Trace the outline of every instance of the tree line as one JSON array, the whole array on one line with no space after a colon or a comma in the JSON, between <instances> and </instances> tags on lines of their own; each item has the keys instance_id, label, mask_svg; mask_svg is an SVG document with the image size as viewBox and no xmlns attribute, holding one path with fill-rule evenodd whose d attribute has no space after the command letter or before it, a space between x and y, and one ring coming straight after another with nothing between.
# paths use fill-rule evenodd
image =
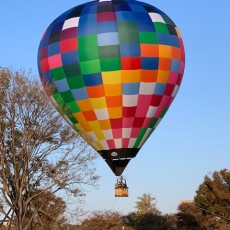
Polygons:
<instances>
[{"instance_id":1,"label":"tree line","mask_svg":"<svg viewBox=\"0 0 230 230\"><path fill-rule=\"evenodd\" d=\"M84 211L81 204L84 199L86 188L97 186L99 178L95 170L94 161L97 156L79 136L76 132L71 129L56 111L51 103L44 94L39 82L29 72L17 71L7 68L0 68L0 212L2 219L0 223L0 229L39 230L75 229L86 230L114 230L119 229L134 230L169 229L180 230L230 229L230 172L227 168L205 176L203 183L198 187L194 200L181 202L176 213L164 215L156 208L156 199L147 192L138 198L133 212L126 215L110 211L102 211L94 212L84 218ZM62 114L71 107L63 103L55 104L55 100L51 98L57 109ZM75 207L70 210L66 198L74 200ZM80 225L70 225L69 217L77 221L82 220ZM7 226L2 225L7 222Z\"/></svg>"}]
</instances>

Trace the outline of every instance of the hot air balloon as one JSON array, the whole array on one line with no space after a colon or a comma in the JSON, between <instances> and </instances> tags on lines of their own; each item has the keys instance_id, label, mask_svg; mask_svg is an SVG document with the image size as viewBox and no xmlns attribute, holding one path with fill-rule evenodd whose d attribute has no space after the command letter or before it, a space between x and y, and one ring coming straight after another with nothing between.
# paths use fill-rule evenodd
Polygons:
<instances>
[{"instance_id":1,"label":"hot air balloon","mask_svg":"<svg viewBox=\"0 0 230 230\"><path fill-rule=\"evenodd\" d=\"M116 176L120 176L131 159L135 157L143 145L162 119L175 97L181 84L185 63L183 42L178 29L174 23L164 12L149 4L134 0L96 0L75 7L65 12L54 20L47 29L41 39L38 54L38 67L42 83L47 94L56 108L65 107L63 116L69 123L104 159Z\"/></svg>"}]
</instances>

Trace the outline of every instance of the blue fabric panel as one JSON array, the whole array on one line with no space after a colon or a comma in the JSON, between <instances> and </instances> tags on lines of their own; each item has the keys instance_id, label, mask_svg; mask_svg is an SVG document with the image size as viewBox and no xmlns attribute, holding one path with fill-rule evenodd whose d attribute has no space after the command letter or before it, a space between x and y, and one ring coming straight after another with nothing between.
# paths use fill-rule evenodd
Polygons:
<instances>
[{"instance_id":1,"label":"blue fabric panel","mask_svg":"<svg viewBox=\"0 0 230 230\"><path fill-rule=\"evenodd\" d=\"M81 15L96 14L97 14L98 3L96 2L90 2L92 3L88 2L86 6L87 7L84 7L81 13Z\"/></svg>"},{"instance_id":2,"label":"blue fabric panel","mask_svg":"<svg viewBox=\"0 0 230 230\"><path fill-rule=\"evenodd\" d=\"M118 4L114 5L115 12L116 11L131 11L131 7L130 9L129 5L125 4Z\"/></svg>"},{"instance_id":3,"label":"blue fabric panel","mask_svg":"<svg viewBox=\"0 0 230 230\"><path fill-rule=\"evenodd\" d=\"M40 46L39 50L40 49L45 46L47 46L48 42L49 44L49 39L52 31L52 27L48 27L47 32L46 30L45 35L43 39L41 41Z\"/></svg>"},{"instance_id":4,"label":"blue fabric panel","mask_svg":"<svg viewBox=\"0 0 230 230\"><path fill-rule=\"evenodd\" d=\"M154 94L157 95L163 95L165 91L166 87L166 84L158 83L157 82L154 90Z\"/></svg>"},{"instance_id":5,"label":"blue fabric panel","mask_svg":"<svg viewBox=\"0 0 230 230\"><path fill-rule=\"evenodd\" d=\"M83 75L85 85L88 86L94 86L101 85L103 84L101 74L99 73L95 74L93 74Z\"/></svg>"},{"instance_id":6,"label":"blue fabric panel","mask_svg":"<svg viewBox=\"0 0 230 230\"><path fill-rule=\"evenodd\" d=\"M150 21L137 20L137 26L139 31L150 32L155 32L155 28L153 22L149 20Z\"/></svg>"},{"instance_id":7,"label":"blue fabric panel","mask_svg":"<svg viewBox=\"0 0 230 230\"><path fill-rule=\"evenodd\" d=\"M139 94L139 91L140 83L123 83L122 86L122 93L125 95L134 95Z\"/></svg>"},{"instance_id":8,"label":"blue fabric panel","mask_svg":"<svg viewBox=\"0 0 230 230\"><path fill-rule=\"evenodd\" d=\"M121 11L117 11L119 12L116 12L116 19L119 20L129 20L134 21L135 19L134 14L133 16L133 12L129 11L123 11L125 12Z\"/></svg>"},{"instance_id":9,"label":"blue fabric panel","mask_svg":"<svg viewBox=\"0 0 230 230\"><path fill-rule=\"evenodd\" d=\"M140 45L130 44L121 44L120 47L120 52L122 57L136 57L141 55L140 50Z\"/></svg>"},{"instance_id":10,"label":"blue fabric panel","mask_svg":"<svg viewBox=\"0 0 230 230\"><path fill-rule=\"evenodd\" d=\"M55 25L52 30L52 33L56 33L62 31L62 26L63 28L64 21L63 21L61 22L60 22L56 24Z\"/></svg>"},{"instance_id":11,"label":"blue fabric panel","mask_svg":"<svg viewBox=\"0 0 230 230\"><path fill-rule=\"evenodd\" d=\"M173 59L172 61L171 70L173 72L179 72L180 70L180 61L178 60Z\"/></svg>"},{"instance_id":12,"label":"blue fabric panel","mask_svg":"<svg viewBox=\"0 0 230 230\"><path fill-rule=\"evenodd\" d=\"M78 53L77 49L76 51L74 51L63 53L61 54L62 60L62 62L64 66L67 65L79 63Z\"/></svg>"},{"instance_id":13,"label":"blue fabric panel","mask_svg":"<svg viewBox=\"0 0 230 230\"><path fill-rule=\"evenodd\" d=\"M55 55L60 53L60 42L55 42L57 43L53 43L48 46L48 56L50 56Z\"/></svg>"},{"instance_id":14,"label":"blue fabric panel","mask_svg":"<svg viewBox=\"0 0 230 230\"><path fill-rule=\"evenodd\" d=\"M97 34L96 24L95 26L83 26L79 25L78 30L78 36L85 36L95 34Z\"/></svg>"},{"instance_id":15,"label":"blue fabric panel","mask_svg":"<svg viewBox=\"0 0 230 230\"><path fill-rule=\"evenodd\" d=\"M134 15L136 19L141 21L152 22L151 18L148 13L144 12L134 12Z\"/></svg>"},{"instance_id":16,"label":"blue fabric panel","mask_svg":"<svg viewBox=\"0 0 230 230\"><path fill-rule=\"evenodd\" d=\"M79 23L80 26L85 26L87 25L91 27L95 27L96 25L97 19L97 15L95 14L90 14L86 15L81 15Z\"/></svg>"},{"instance_id":17,"label":"blue fabric panel","mask_svg":"<svg viewBox=\"0 0 230 230\"><path fill-rule=\"evenodd\" d=\"M168 34L161 33L157 33L158 41L159 44L174 46L180 48L180 44L177 36Z\"/></svg>"},{"instance_id":18,"label":"blue fabric panel","mask_svg":"<svg viewBox=\"0 0 230 230\"><path fill-rule=\"evenodd\" d=\"M64 92L69 90L70 89L67 81L66 78L64 79L60 79L62 80L55 81L55 84L59 92Z\"/></svg>"},{"instance_id":19,"label":"blue fabric panel","mask_svg":"<svg viewBox=\"0 0 230 230\"><path fill-rule=\"evenodd\" d=\"M71 90L73 96L75 100L83 100L88 98L88 95L85 87L83 88Z\"/></svg>"},{"instance_id":20,"label":"blue fabric panel","mask_svg":"<svg viewBox=\"0 0 230 230\"><path fill-rule=\"evenodd\" d=\"M145 8L141 5L134 4L130 4L130 8L131 8L133 12L146 12Z\"/></svg>"},{"instance_id":21,"label":"blue fabric panel","mask_svg":"<svg viewBox=\"0 0 230 230\"><path fill-rule=\"evenodd\" d=\"M98 46L103 46L114 45L118 45L119 43L119 37L118 32L113 32L109 33L105 33L99 34L97 35L98 41Z\"/></svg>"},{"instance_id":22,"label":"blue fabric panel","mask_svg":"<svg viewBox=\"0 0 230 230\"><path fill-rule=\"evenodd\" d=\"M114 32L118 32L117 25L115 21L110 21L108 22L103 22L97 23L97 29L96 33L98 34L103 33Z\"/></svg>"},{"instance_id":23,"label":"blue fabric panel","mask_svg":"<svg viewBox=\"0 0 230 230\"><path fill-rule=\"evenodd\" d=\"M142 58L141 59L142 69L149 70L158 70L159 62L159 58L144 57Z\"/></svg>"},{"instance_id":24,"label":"blue fabric panel","mask_svg":"<svg viewBox=\"0 0 230 230\"><path fill-rule=\"evenodd\" d=\"M69 10L65 12L56 19L56 22L64 22L67 18L69 14L70 14L73 9L69 9Z\"/></svg>"}]
</instances>

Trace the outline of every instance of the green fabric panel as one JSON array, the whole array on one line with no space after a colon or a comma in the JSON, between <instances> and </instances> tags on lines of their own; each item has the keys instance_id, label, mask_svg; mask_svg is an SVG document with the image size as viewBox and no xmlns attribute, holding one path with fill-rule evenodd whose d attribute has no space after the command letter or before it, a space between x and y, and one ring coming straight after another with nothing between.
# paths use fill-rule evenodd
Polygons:
<instances>
[{"instance_id":1,"label":"green fabric panel","mask_svg":"<svg viewBox=\"0 0 230 230\"><path fill-rule=\"evenodd\" d=\"M100 60L101 66L101 71L112 71L121 70L121 63L120 58L112 58L110 59L102 59Z\"/></svg>"},{"instance_id":2,"label":"green fabric panel","mask_svg":"<svg viewBox=\"0 0 230 230\"><path fill-rule=\"evenodd\" d=\"M169 34L169 31L166 24L158 22L154 23L154 24L156 31L156 32Z\"/></svg>"},{"instance_id":3,"label":"green fabric panel","mask_svg":"<svg viewBox=\"0 0 230 230\"><path fill-rule=\"evenodd\" d=\"M68 117L70 119L73 124L77 124L78 122L72 114Z\"/></svg>"},{"instance_id":4,"label":"green fabric panel","mask_svg":"<svg viewBox=\"0 0 230 230\"><path fill-rule=\"evenodd\" d=\"M137 32L124 33L120 33L119 31L119 40L121 44L139 44L139 36Z\"/></svg>"},{"instance_id":5,"label":"green fabric panel","mask_svg":"<svg viewBox=\"0 0 230 230\"><path fill-rule=\"evenodd\" d=\"M80 62L88 61L92 60L99 59L98 46L97 35L88 35L90 36L79 37L78 39L78 43L79 51L78 49L79 58Z\"/></svg>"},{"instance_id":6,"label":"green fabric panel","mask_svg":"<svg viewBox=\"0 0 230 230\"><path fill-rule=\"evenodd\" d=\"M100 64L100 60L98 59L96 60L84 62L81 62L80 64L81 66L82 74L90 74L97 73L101 72Z\"/></svg>"},{"instance_id":7,"label":"green fabric panel","mask_svg":"<svg viewBox=\"0 0 230 230\"><path fill-rule=\"evenodd\" d=\"M161 17L164 19L165 23L173 26L176 27L175 23L167 16L162 14Z\"/></svg>"},{"instance_id":8,"label":"green fabric panel","mask_svg":"<svg viewBox=\"0 0 230 230\"><path fill-rule=\"evenodd\" d=\"M68 76L68 78L71 77L82 75L81 74L80 64L72 64L70 65L66 65L65 64L64 69L66 76Z\"/></svg>"},{"instance_id":9,"label":"green fabric panel","mask_svg":"<svg viewBox=\"0 0 230 230\"><path fill-rule=\"evenodd\" d=\"M51 69L51 73L53 80L56 80L54 81L64 79L66 77L65 74L63 67L58 67L60 68Z\"/></svg>"},{"instance_id":10,"label":"green fabric panel","mask_svg":"<svg viewBox=\"0 0 230 230\"><path fill-rule=\"evenodd\" d=\"M161 114L161 116L159 117L163 118L167 112L168 110L168 108L165 108Z\"/></svg>"},{"instance_id":11,"label":"green fabric panel","mask_svg":"<svg viewBox=\"0 0 230 230\"><path fill-rule=\"evenodd\" d=\"M138 30L137 27L136 22L134 21L127 21L127 20L125 21L121 20L123 21L118 21L117 23L119 34L120 32L123 33L136 32L136 34Z\"/></svg>"},{"instance_id":12,"label":"green fabric panel","mask_svg":"<svg viewBox=\"0 0 230 230\"><path fill-rule=\"evenodd\" d=\"M153 118L149 126L149 128L154 128L154 127L158 120L158 118Z\"/></svg>"},{"instance_id":13,"label":"green fabric panel","mask_svg":"<svg viewBox=\"0 0 230 230\"><path fill-rule=\"evenodd\" d=\"M139 38L138 29L135 21L118 21L117 25L118 25L119 40L121 44L139 44Z\"/></svg>"},{"instance_id":14,"label":"green fabric panel","mask_svg":"<svg viewBox=\"0 0 230 230\"><path fill-rule=\"evenodd\" d=\"M152 32L139 32L140 42L142 44L158 44L156 33Z\"/></svg>"},{"instance_id":15,"label":"green fabric panel","mask_svg":"<svg viewBox=\"0 0 230 230\"><path fill-rule=\"evenodd\" d=\"M75 77L67 78L67 81L69 85L70 89L76 89L80 88L85 87L84 81L82 77L80 76Z\"/></svg>"},{"instance_id":16,"label":"green fabric panel","mask_svg":"<svg viewBox=\"0 0 230 230\"><path fill-rule=\"evenodd\" d=\"M61 95L59 94L61 93L57 93L53 94L53 97L58 104L59 105L64 105L65 103Z\"/></svg>"},{"instance_id":17,"label":"green fabric panel","mask_svg":"<svg viewBox=\"0 0 230 230\"><path fill-rule=\"evenodd\" d=\"M67 91L60 93L65 103L68 103L74 100L75 100L70 90L68 91Z\"/></svg>"},{"instance_id":18,"label":"green fabric panel","mask_svg":"<svg viewBox=\"0 0 230 230\"><path fill-rule=\"evenodd\" d=\"M138 148L138 147L144 136L147 130L146 128L142 128L140 132L134 145L134 148Z\"/></svg>"},{"instance_id":19,"label":"green fabric panel","mask_svg":"<svg viewBox=\"0 0 230 230\"><path fill-rule=\"evenodd\" d=\"M120 57L120 46L118 45L112 45L108 46L103 46L99 47L99 55L100 59L103 58L101 59L106 58L113 58Z\"/></svg>"},{"instance_id":20,"label":"green fabric panel","mask_svg":"<svg viewBox=\"0 0 230 230\"><path fill-rule=\"evenodd\" d=\"M71 112L72 113L80 112L80 108L79 107L75 101L71 101L73 102L67 103L68 108Z\"/></svg>"}]
</instances>

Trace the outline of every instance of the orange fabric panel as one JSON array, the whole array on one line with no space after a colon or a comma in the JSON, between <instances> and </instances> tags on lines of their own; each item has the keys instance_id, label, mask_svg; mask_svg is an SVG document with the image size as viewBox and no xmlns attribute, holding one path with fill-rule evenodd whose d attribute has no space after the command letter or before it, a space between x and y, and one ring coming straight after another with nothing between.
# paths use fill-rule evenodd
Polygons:
<instances>
[{"instance_id":1,"label":"orange fabric panel","mask_svg":"<svg viewBox=\"0 0 230 230\"><path fill-rule=\"evenodd\" d=\"M171 59L165 58L160 58L159 61L159 69L162 70L166 70L170 71L171 67Z\"/></svg>"},{"instance_id":2,"label":"orange fabric panel","mask_svg":"<svg viewBox=\"0 0 230 230\"><path fill-rule=\"evenodd\" d=\"M93 110L89 110L91 111L84 111L83 114L86 120L88 121L92 121L97 120L97 118Z\"/></svg>"},{"instance_id":3,"label":"orange fabric panel","mask_svg":"<svg viewBox=\"0 0 230 230\"><path fill-rule=\"evenodd\" d=\"M111 85L104 85L104 89L106 97L107 96L117 96L122 94L122 85L120 84L113 84Z\"/></svg>"},{"instance_id":4,"label":"orange fabric panel","mask_svg":"<svg viewBox=\"0 0 230 230\"><path fill-rule=\"evenodd\" d=\"M157 80L158 71L156 70L142 70L141 75L141 82L156 82Z\"/></svg>"},{"instance_id":5,"label":"orange fabric panel","mask_svg":"<svg viewBox=\"0 0 230 230\"><path fill-rule=\"evenodd\" d=\"M100 120L99 123L101 127L102 131L103 130L111 129L110 120Z\"/></svg>"},{"instance_id":6,"label":"orange fabric panel","mask_svg":"<svg viewBox=\"0 0 230 230\"><path fill-rule=\"evenodd\" d=\"M141 71L142 70L122 70L122 82L125 83L130 83L134 82L135 83L140 81Z\"/></svg>"},{"instance_id":7,"label":"orange fabric panel","mask_svg":"<svg viewBox=\"0 0 230 230\"><path fill-rule=\"evenodd\" d=\"M77 101L77 103L81 111L84 111L93 110L93 108L89 99L85 99L87 100L81 100Z\"/></svg>"},{"instance_id":8,"label":"orange fabric panel","mask_svg":"<svg viewBox=\"0 0 230 230\"><path fill-rule=\"evenodd\" d=\"M159 47L158 45L150 44L141 44L141 56L146 57L158 57L159 55Z\"/></svg>"},{"instance_id":9,"label":"orange fabric panel","mask_svg":"<svg viewBox=\"0 0 230 230\"><path fill-rule=\"evenodd\" d=\"M103 97L104 95L104 90L103 85L98 85L100 86L94 86L86 87L86 88L89 98L96 98Z\"/></svg>"},{"instance_id":10,"label":"orange fabric panel","mask_svg":"<svg viewBox=\"0 0 230 230\"><path fill-rule=\"evenodd\" d=\"M122 105L122 95L118 95L120 96L108 96L106 97L107 107L118 107Z\"/></svg>"},{"instance_id":11,"label":"orange fabric panel","mask_svg":"<svg viewBox=\"0 0 230 230\"><path fill-rule=\"evenodd\" d=\"M181 58L181 49L176 47L172 47L172 57L173 59L177 59L180 60Z\"/></svg>"}]
</instances>

